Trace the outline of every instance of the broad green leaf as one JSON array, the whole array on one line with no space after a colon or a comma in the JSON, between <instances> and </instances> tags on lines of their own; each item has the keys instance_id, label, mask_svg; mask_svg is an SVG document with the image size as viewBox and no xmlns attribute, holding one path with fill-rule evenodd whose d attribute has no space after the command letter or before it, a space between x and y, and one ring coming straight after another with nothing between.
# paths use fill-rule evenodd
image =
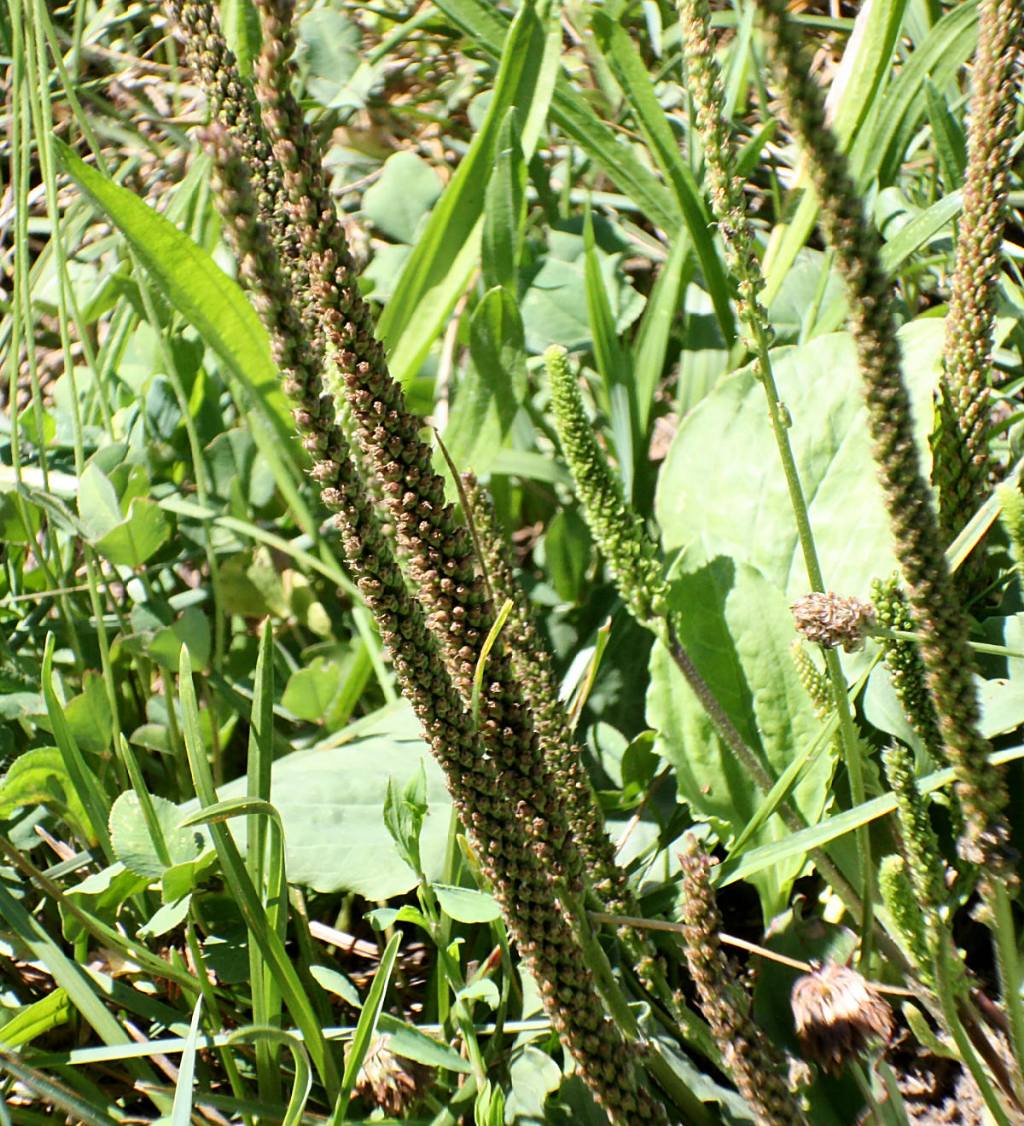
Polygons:
<instances>
[{"instance_id":1,"label":"broad green leaf","mask_svg":"<svg viewBox=\"0 0 1024 1126\"><path fill-rule=\"evenodd\" d=\"M594 348L587 299L585 265L587 252L584 237L575 230L552 229L548 235L548 253L537 260L533 273L528 276L528 287L520 303L528 352L541 353L552 344L559 344L571 351ZM614 320L614 331L622 335L643 311L644 299L630 283L622 268L625 248L617 235L606 225L595 220L595 254Z\"/></svg>"},{"instance_id":2,"label":"broad green leaf","mask_svg":"<svg viewBox=\"0 0 1024 1126\"><path fill-rule=\"evenodd\" d=\"M721 558L696 571L677 573L670 580L670 606L683 646L751 749L776 779L800 752L818 739L821 725L789 654L796 635L785 595L753 569ZM752 818L764 800L746 771L719 739L704 710L665 649L658 644L652 654L647 718L657 733L655 751L674 765L679 795L698 818L711 821L728 846ZM792 799L810 824L816 823L825 809L834 762L827 752L814 759L792 792ZM804 857L799 855L756 878L766 918L782 908L791 883L803 867ZM773 818L752 839L762 843L789 835L779 818Z\"/></svg>"},{"instance_id":3,"label":"broad green leaf","mask_svg":"<svg viewBox=\"0 0 1024 1126\"><path fill-rule=\"evenodd\" d=\"M360 62L361 34L359 27L344 12L327 5L311 8L297 23L298 36L305 49L306 88L310 96L325 107L332 108L349 104L346 95L349 82L356 72Z\"/></svg>"},{"instance_id":4,"label":"broad green leaf","mask_svg":"<svg viewBox=\"0 0 1024 1126\"><path fill-rule=\"evenodd\" d=\"M40 747L24 752L16 758L0 781L0 818L7 818L17 808L44 805L53 810L70 825L81 839L94 844L97 838L91 830L85 808L58 749L51 747Z\"/></svg>"},{"instance_id":5,"label":"broad green leaf","mask_svg":"<svg viewBox=\"0 0 1024 1126\"><path fill-rule=\"evenodd\" d=\"M484 923L494 921L500 917L500 907L491 895L477 890L441 884L433 884L432 886L443 910L450 918L463 923Z\"/></svg>"},{"instance_id":6,"label":"broad green leaf","mask_svg":"<svg viewBox=\"0 0 1024 1126\"><path fill-rule=\"evenodd\" d=\"M159 937L182 925L191 910L191 894L187 893L176 899L171 899L165 891L161 896L166 902L138 929L137 936L141 941ZM190 887L196 882L190 877L187 882Z\"/></svg>"},{"instance_id":7,"label":"broad green leaf","mask_svg":"<svg viewBox=\"0 0 1024 1126\"><path fill-rule=\"evenodd\" d=\"M124 518L116 491L109 479L96 464L91 463L84 470L79 478L78 505L79 517L91 541L96 542L123 522Z\"/></svg>"},{"instance_id":8,"label":"broad green leaf","mask_svg":"<svg viewBox=\"0 0 1024 1126\"><path fill-rule=\"evenodd\" d=\"M321 723L326 720L341 686L341 665L318 656L310 664L296 670L288 680L281 702L282 706L299 718L311 722Z\"/></svg>"},{"instance_id":9,"label":"broad green leaf","mask_svg":"<svg viewBox=\"0 0 1024 1126\"><path fill-rule=\"evenodd\" d=\"M78 499L79 517L90 541L107 560L115 565L141 567L167 540L171 533L171 523L157 502L147 497L136 496L130 500L126 514L110 480L95 463L90 463L81 474Z\"/></svg>"},{"instance_id":10,"label":"broad green leaf","mask_svg":"<svg viewBox=\"0 0 1024 1126\"><path fill-rule=\"evenodd\" d=\"M70 734L80 749L92 754L101 754L109 750L113 732L113 720L109 698L100 675L87 670L83 679L83 693L69 700L65 708L65 716Z\"/></svg>"},{"instance_id":11,"label":"broad green leaf","mask_svg":"<svg viewBox=\"0 0 1024 1126\"><path fill-rule=\"evenodd\" d=\"M57 151L65 171L129 241L137 256L169 302L193 325L226 366L240 379L252 398L254 409L274 428L279 444L295 458L294 428L271 355L266 332L238 284L217 266L209 254L135 195L84 163L71 149L56 140Z\"/></svg>"},{"instance_id":12,"label":"broad green leaf","mask_svg":"<svg viewBox=\"0 0 1024 1126\"><path fill-rule=\"evenodd\" d=\"M506 1113L510 1114L512 1122L542 1122L546 1120L546 1104L548 1096L559 1088L563 1078L562 1070L549 1054L528 1043L513 1051L509 1072L511 1087L506 1104Z\"/></svg>"},{"instance_id":13,"label":"broad green leaf","mask_svg":"<svg viewBox=\"0 0 1024 1126\"><path fill-rule=\"evenodd\" d=\"M167 541L171 534L172 528L169 519L156 501L150 498L137 498L132 500L125 520L107 533L95 543L96 550L112 564L137 568L149 560Z\"/></svg>"},{"instance_id":14,"label":"broad green leaf","mask_svg":"<svg viewBox=\"0 0 1024 1126\"><path fill-rule=\"evenodd\" d=\"M382 166L381 175L365 192L362 202L363 213L383 233L397 242L412 244L416 241L417 230L441 194L442 185L436 173L427 162L412 151L401 151L389 157Z\"/></svg>"},{"instance_id":15,"label":"broad green leaf","mask_svg":"<svg viewBox=\"0 0 1024 1126\"><path fill-rule=\"evenodd\" d=\"M208 666L211 652L210 619L202 610L194 606L185 610L179 618L169 625L155 632L147 645L147 655L170 672L176 666L183 645L187 645L195 657L196 666L204 668Z\"/></svg>"},{"instance_id":16,"label":"broad green leaf","mask_svg":"<svg viewBox=\"0 0 1024 1126\"><path fill-rule=\"evenodd\" d=\"M388 347L391 372L403 384L411 381L465 286L479 256L483 210L487 183L494 167L498 137L508 109L514 106L519 111L522 149L526 158L532 155L546 114L557 66L560 35L557 21L552 19L547 4L524 3L510 27L485 119L425 226L378 324L378 334Z\"/></svg>"},{"instance_id":17,"label":"broad green leaf","mask_svg":"<svg viewBox=\"0 0 1024 1126\"><path fill-rule=\"evenodd\" d=\"M666 552L682 551L689 570L722 555L758 568L771 582L793 596L806 592L807 581L786 486L764 404L764 391L748 368L721 381L681 423L659 478L656 511ZM792 419L791 440L827 585L846 594L868 597L872 577L884 577L896 569L887 515L876 478L854 345L846 334L834 334L773 352L775 379ZM929 461L927 442L944 333L943 321L925 318L900 329L905 373L913 401L916 432L926 472Z\"/></svg>"},{"instance_id":18,"label":"broad green leaf","mask_svg":"<svg viewBox=\"0 0 1024 1126\"><path fill-rule=\"evenodd\" d=\"M295 752L274 763L271 799L283 822L289 881L322 892L353 891L375 902L408 892L417 883L417 876L402 859L384 823L383 813L389 777L408 779L422 761L426 779L425 799L428 807L419 841L424 870L430 879L441 875L451 804L442 773L419 736L417 722L404 707L374 729L341 745L327 749ZM244 779L220 788L218 797L229 798L245 793ZM244 844L245 825L234 823L231 831Z\"/></svg>"},{"instance_id":19,"label":"broad green leaf","mask_svg":"<svg viewBox=\"0 0 1024 1126\"><path fill-rule=\"evenodd\" d=\"M386 1013L381 1013L378 1024L378 1030L388 1036L388 1048L394 1054L433 1068L441 1068L459 1073L469 1073L473 1065L452 1048L439 1042L413 1025Z\"/></svg>"},{"instance_id":20,"label":"broad green leaf","mask_svg":"<svg viewBox=\"0 0 1024 1126\"><path fill-rule=\"evenodd\" d=\"M156 879L160 878L168 867L160 858L143 815L139 796L133 791L126 791L116 799L111 809L110 820L111 839L117 859L131 872ZM155 795L149 797L173 865L196 862L212 848L208 831L202 826L182 827L182 812L174 803Z\"/></svg>"},{"instance_id":21,"label":"broad green leaf","mask_svg":"<svg viewBox=\"0 0 1024 1126\"><path fill-rule=\"evenodd\" d=\"M358 1009L362 1007L362 1000L354 983L344 974L326 966L314 964L310 966L311 976L328 992L340 998L353 1008Z\"/></svg>"}]
</instances>

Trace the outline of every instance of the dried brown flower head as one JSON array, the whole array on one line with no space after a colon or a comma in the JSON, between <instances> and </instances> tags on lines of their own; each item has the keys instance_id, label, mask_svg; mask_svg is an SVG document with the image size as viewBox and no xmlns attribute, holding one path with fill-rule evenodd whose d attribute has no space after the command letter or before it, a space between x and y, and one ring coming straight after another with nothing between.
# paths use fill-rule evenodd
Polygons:
<instances>
[{"instance_id":1,"label":"dried brown flower head","mask_svg":"<svg viewBox=\"0 0 1024 1126\"><path fill-rule=\"evenodd\" d=\"M845 651L852 652L862 647L865 633L875 622L874 609L870 604L854 597L844 597L831 592L813 592L798 599L791 607L797 629L808 640L830 649L842 644Z\"/></svg>"},{"instance_id":2,"label":"dried brown flower head","mask_svg":"<svg viewBox=\"0 0 1024 1126\"><path fill-rule=\"evenodd\" d=\"M371 1040L357 1077L356 1093L368 1103L374 1104L390 1116L398 1118L414 1103L421 1092L425 1076L424 1069L398 1058L388 1047L390 1037L385 1034L376 1034Z\"/></svg>"},{"instance_id":3,"label":"dried brown flower head","mask_svg":"<svg viewBox=\"0 0 1024 1126\"><path fill-rule=\"evenodd\" d=\"M839 1072L848 1060L863 1052L869 1040L877 1038L888 1044L893 1030L893 1016L889 1004L860 973L846 966L830 962L796 980L790 995L798 1038L805 1055L830 1072Z\"/></svg>"}]
</instances>

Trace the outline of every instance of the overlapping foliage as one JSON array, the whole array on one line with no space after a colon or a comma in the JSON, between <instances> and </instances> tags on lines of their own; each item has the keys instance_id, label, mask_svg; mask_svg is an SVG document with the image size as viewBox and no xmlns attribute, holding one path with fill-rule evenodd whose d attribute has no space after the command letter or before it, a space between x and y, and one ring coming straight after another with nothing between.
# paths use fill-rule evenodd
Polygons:
<instances>
[{"instance_id":1,"label":"overlapping foliage","mask_svg":"<svg viewBox=\"0 0 1024 1126\"><path fill-rule=\"evenodd\" d=\"M1024 1115L1015 802L1024 715L1018 426L1024 309L1019 273L1021 15L1013 0L877 0L854 10L764 2L574 5L446 0L414 10L258 0L135 6L10 0L4 13L9 171L3 218L10 286L0 330L7 381L0 473L3 537L0 774L0 1071L11 1121L407 1119L428 1122L897 1122L954 1107L1007 1124ZM789 604L813 589L877 602L867 646L848 654L799 642ZM744 975L722 953L737 930L792 959L857 966L805 979L795 1023L788 995L799 970L749 953ZM806 999L853 978L869 999L837 1030ZM880 995L895 988L896 1034Z\"/></svg>"}]
</instances>

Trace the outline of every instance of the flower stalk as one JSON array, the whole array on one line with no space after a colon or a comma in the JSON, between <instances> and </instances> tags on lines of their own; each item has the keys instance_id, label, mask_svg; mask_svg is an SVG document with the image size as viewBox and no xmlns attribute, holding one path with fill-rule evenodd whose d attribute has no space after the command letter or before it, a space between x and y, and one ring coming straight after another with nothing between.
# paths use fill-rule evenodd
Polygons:
<instances>
[{"instance_id":1,"label":"flower stalk","mask_svg":"<svg viewBox=\"0 0 1024 1126\"><path fill-rule=\"evenodd\" d=\"M972 76L974 90L969 111L968 154L954 270L951 284L938 403L938 425L934 438L934 480L938 488L940 522L947 542L952 541L987 496L990 471L988 443L991 362L996 290L1000 271L1002 239L1006 221L1011 147L1015 134L1014 70L1020 66L1024 37L1024 7L1015 0L981 0L979 38ZM968 568L969 575L978 571L978 565Z\"/></svg>"},{"instance_id":2,"label":"flower stalk","mask_svg":"<svg viewBox=\"0 0 1024 1126\"><path fill-rule=\"evenodd\" d=\"M880 260L878 236L867 222L844 157L826 121L821 92L804 68L799 39L787 18L783 0L759 0L762 22L785 113L803 148L820 205L821 224L846 284L851 313L851 329L858 353L875 456L910 605L922 637L921 650L946 752L954 770L967 825L959 846L966 859L1008 876L1013 868L1004 813L1007 796L1003 776L988 761L990 746L979 730L979 709L966 621L945 560L939 526L914 439L910 398L903 380L891 287Z\"/></svg>"},{"instance_id":3,"label":"flower stalk","mask_svg":"<svg viewBox=\"0 0 1024 1126\"><path fill-rule=\"evenodd\" d=\"M806 1125L806 1119L782 1077L785 1071L784 1062L749 1015L750 1001L736 980L719 938L722 923L709 877L711 861L694 834L684 836L683 850L679 857L683 871L681 914L686 961L700 1001L700 1006L718 1044L725 1064L760 1126Z\"/></svg>"},{"instance_id":4,"label":"flower stalk","mask_svg":"<svg viewBox=\"0 0 1024 1126\"><path fill-rule=\"evenodd\" d=\"M581 911L571 912L572 888L582 885L582 865L568 829L563 804L512 678L506 653L496 645L485 663L478 725L470 708L474 672L494 611L474 568L466 534L430 465L429 453L386 368L368 307L359 298L348 251L307 132L283 112L265 120L280 167L288 222L268 224L250 179L246 136L236 141L226 123L241 118L230 98L244 87L225 48L201 78L228 94L210 100L218 117L201 138L215 167L215 192L242 276L268 329L302 442L313 461L312 475L328 508L335 510L349 566L377 622L401 687L419 717L520 950L538 982L548 1012L594 1094L615 1122L663 1122L665 1113L639 1081L634 1048L611 1020L579 934L588 924ZM366 486L362 467L338 421L338 406L326 385L334 366L341 368L361 453L382 480L385 505L414 583L412 590ZM215 40L220 34L208 2L181 5L184 29L202 25ZM304 297L292 284L304 266L311 283ZM276 133L286 119L297 132L298 144ZM311 331L311 309L322 329ZM291 97L282 83L280 103ZM286 18L285 4L274 12Z\"/></svg>"},{"instance_id":5,"label":"flower stalk","mask_svg":"<svg viewBox=\"0 0 1024 1126\"><path fill-rule=\"evenodd\" d=\"M765 283L743 197L743 183L735 172L735 159L729 126L723 117L724 95L710 27L710 10L707 0L677 0L687 71L687 85L694 102L697 131L703 145L710 205L722 238L728 265L737 285L737 304L748 350L754 355L754 371L763 388L768 405L770 423L783 471L811 593L824 595L826 587L810 520L809 510L789 436L788 416L778 392L769 351L774 333L760 297ZM839 724L839 742L849 775L853 800L861 804L866 798L861 745L856 730L846 681L838 655L825 647L824 660ZM865 938L861 957L868 953L872 928L873 898L873 870L869 832L864 827L857 832L858 853L864 886L862 929Z\"/></svg>"}]
</instances>

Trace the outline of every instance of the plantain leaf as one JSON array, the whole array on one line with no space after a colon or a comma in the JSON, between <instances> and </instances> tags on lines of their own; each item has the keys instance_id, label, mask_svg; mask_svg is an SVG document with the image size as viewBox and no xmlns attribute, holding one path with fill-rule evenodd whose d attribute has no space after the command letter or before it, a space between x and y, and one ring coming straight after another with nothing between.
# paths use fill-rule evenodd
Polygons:
<instances>
[{"instance_id":1,"label":"plantain leaf","mask_svg":"<svg viewBox=\"0 0 1024 1126\"><path fill-rule=\"evenodd\" d=\"M798 754L816 741L822 727L788 652L796 635L786 596L755 570L720 557L697 571L675 573L670 585L670 607L683 645L738 730L775 779ZM742 766L720 740L704 710L663 646L657 645L652 653L647 718L657 733L655 750L675 767L679 794L697 818L710 821L727 845L738 836L758 810L764 798ZM790 796L812 826L823 814L834 765L830 752L812 758ZM806 857L798 852L770 870L761 870L752 880L760 891L766 921L784 907L789 888L803 866ZM781 820L774 816L749 839L760 846L790 835Z\"/></svg>"}]
</instances>

